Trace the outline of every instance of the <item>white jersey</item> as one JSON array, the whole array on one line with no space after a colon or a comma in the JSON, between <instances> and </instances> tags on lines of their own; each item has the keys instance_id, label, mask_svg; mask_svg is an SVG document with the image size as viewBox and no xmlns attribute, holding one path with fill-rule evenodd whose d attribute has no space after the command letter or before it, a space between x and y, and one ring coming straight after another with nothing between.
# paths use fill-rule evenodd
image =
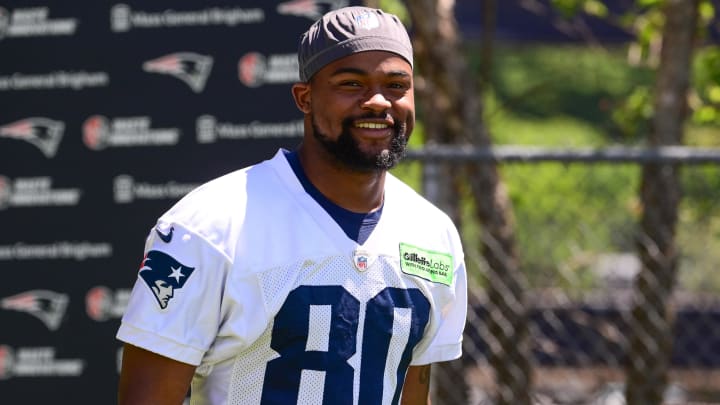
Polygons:
<instances>
[{"instance_id":1,"label":"white jersey","mask_svg":"<svg viewBox=\"0 0 720 405\"><path fill-rule=\"evenodd\" d=\"M464 259L457 231L447 216L393 176L387 175L382 216L366 243L353 242L317 202L305 192L281 150L273 159L220 177L191 192L160 218L147 240L143 264L117 335L120 340L197 367L192 384L192 404L398 404L407 367L459 358L467 303Z\"/></svg>"}]
</instances>

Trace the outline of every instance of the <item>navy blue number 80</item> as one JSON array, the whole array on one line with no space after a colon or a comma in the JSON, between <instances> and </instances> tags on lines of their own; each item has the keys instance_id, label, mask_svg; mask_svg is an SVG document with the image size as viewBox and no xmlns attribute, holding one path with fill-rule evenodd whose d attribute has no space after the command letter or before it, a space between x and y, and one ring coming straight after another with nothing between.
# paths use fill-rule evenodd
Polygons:
<instances>
[{"instance_id":1,"label":"navy blue number 80","mask_svg":"<svg viewBox=\"0 0 720 405\"><path fill-rule=\"evenodd\" d=\"M301 286L290 293L275 319L272 334L271 347L281 356L269 362L266 369L261 403L265 405L276 404L297 404L302 370L325 371L323 404L352 404L354 370L347 361L355 354L360 311L360 302L341 286ZM430 304L418 289L404 289L387 287L367 302L363 337L359 397L358 404L378 404L382 402L383 379L393 326L394 308L406 308L411 310L411 323L408 340L401 357L397 372L398 385L393 395L393 405L398 402L406 369L409 364L413 348L421 338L429 319ZM327 351L306 351L311 305L326 305L331 307L331 321Z\"/></svg>"}]
</instances>

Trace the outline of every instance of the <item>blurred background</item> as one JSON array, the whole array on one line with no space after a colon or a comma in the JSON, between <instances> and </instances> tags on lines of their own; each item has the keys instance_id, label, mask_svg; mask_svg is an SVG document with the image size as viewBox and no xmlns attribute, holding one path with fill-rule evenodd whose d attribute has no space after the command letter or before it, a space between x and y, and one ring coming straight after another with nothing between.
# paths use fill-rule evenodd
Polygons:
<instances>
[{"instance_id":1,"label":"blurred background","mask_svg":"<svg viewBox=\"0 0 720 405\"><path fill-rule=\"evenodd\" d=\"M433 367L433 404L720 404L720 197L720 26L717 0L404 0L176 1L70 4L56 0L0 2L0 273L0 396L2 404L114 403L121 346L114 337L140 262L144 239L158 215L193 187L217 175L268 158L278 147L294 148L302 134L301 116L292 103L288 87L297 79L296 43L299 35L325 11L350 4L367 4L398 14L409 27L415 48L417 125L407 160L393 172L449 213L462 231L470 280L470 305L462 359Z\"/></svg>"}]
</instances>

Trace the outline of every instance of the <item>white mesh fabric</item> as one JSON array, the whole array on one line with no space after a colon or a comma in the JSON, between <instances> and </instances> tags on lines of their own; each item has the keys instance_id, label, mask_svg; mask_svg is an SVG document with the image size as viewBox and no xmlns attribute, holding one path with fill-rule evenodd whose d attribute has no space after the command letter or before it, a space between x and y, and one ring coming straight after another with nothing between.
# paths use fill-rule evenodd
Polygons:
<instances>
[{"instance_id":1,"label":"white mesh fabric","mask_svg":"<svg viewBox=\"0 0 720 405\"><path fill-rule=\"evenodd\" d=\"M356 354L347 361L355 370L353 399L357 402L360 376L359 372L363 350L373 350L373 348L361 348L365 318L365 304L385 287L418 288L415 284L399 276L399 272L384 259L377 260L366 271L360 272L354 269L350 256L339 256L314 261L315 266L292 266L274 269L258 274L266 302L272 313L277 312L285 301L287 291L293 289L299 285L340 285L349 293L360 301L360 309L357 336ZM278 356L270 347L272 323L263 335L250 348L238 354L233 369L229 392L228 404L239 405L259 403L266 363ZM394 314L393 333L384 375L385 387L383 394L383 403L390 403L397 382L396 370L407 341L407 332L410 321L410 309L396 308ZM330 321L329 308L320 304L310 309L310 331L307 343L308 350L326 350ZM303 372L299 403L304 404L322 403L325 372Z\"/></svg>"}]
</instances>

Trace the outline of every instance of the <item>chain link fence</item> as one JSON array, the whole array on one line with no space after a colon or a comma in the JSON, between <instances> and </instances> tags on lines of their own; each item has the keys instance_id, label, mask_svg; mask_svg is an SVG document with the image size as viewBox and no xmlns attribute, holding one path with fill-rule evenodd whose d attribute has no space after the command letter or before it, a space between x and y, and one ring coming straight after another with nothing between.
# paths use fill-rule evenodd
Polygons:
<instances>
[{"instance_id":1,"label":"chain link fence","mask_svg":"<svg viewBox=\"0 0 720 405\"><path fill-rule=\"evenodd\" d=\"M720 152L713 150L672 147L649 149L560 150L511 147L484 149L441 147L409 152L410 165L451 165L456 173L465 162L496 162L511 198L517 245L521 263L516 282L522 290L498 282L481 253L482 227L467 213L461 221L469 276L469 307L462 359L438 365L433 369L433 404L584 404L600 405L639 404L720 404L720 274L717 270L720 257ZM674 234L678 249L677 269L669 289L644 268L637 247L643 239L639 224L642 208L640 192L643 164L662 164L678 168L681 187L678 221ZM628 381L642 381L660 388L660 398L649 391L632 394ZM654 299L642 291L668 291L668 301ZM527 329L527 351L513 346L525 344L518 330ZM436 188L432 178L426 180L426 189ZM490 284L503 295L488 294Z\"/></svg>"}]
</instances>

